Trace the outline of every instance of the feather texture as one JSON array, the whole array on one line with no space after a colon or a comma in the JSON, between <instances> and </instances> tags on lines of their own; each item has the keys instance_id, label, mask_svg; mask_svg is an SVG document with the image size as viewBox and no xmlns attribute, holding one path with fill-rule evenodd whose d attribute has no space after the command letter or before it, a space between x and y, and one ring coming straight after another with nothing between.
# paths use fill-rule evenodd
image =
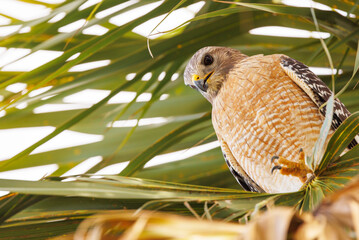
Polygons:
<instances>
[{"instance_id":1,"label":"feather texture","mask_svg":"<svg viewBox=\"0 0 359 240\"><path fill-rule=\"evenodd\" d=\"M282 54L281 59L281 65L284 71L291 77L294 82L306 92L308 96L310 96L314 103L319 107L328 101L329 98L332 94L332 92L321 79L314 74L306 65L296 60ZM332 126L333 130L337 129L342 122L351 115L350 113L343 103L339 100L335 98L334 104ZM355 138L348 147L351 148L358 144ZM326 112L326 108L321 108L320 112L324 117Z\"/></svg>"}]
</instances>

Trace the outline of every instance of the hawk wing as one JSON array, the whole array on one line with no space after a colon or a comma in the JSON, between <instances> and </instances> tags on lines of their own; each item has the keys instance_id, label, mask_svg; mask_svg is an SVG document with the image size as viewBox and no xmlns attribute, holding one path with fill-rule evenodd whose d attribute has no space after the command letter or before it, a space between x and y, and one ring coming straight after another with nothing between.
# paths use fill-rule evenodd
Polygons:
<instances>
[{"instance_id":1,"label":"hawk wing","mask_svg":"<svg viewBox=\"0 0 359 240\"><path fill-rule=\"evenodd\" d=\"M307 94L318 107L318 108L326 102L327 102L332 94L332 92L321 79L317 76L304 64L296 60L284 55L280 57L281 63L280 61L281 66L288 76ZM345 106L341 101L335 98L334 104L332 125L332 129L336 130L343 121L351 115L351 114ZM358 137L356 137L350 144L348 147L349 149L357 145ZM326 108L321 108L320 113L325 117Z\"/></svg>"},{"instance_id":2,"label":"hawk wing","mask_svg":"<svg viewBox=\"0 0 359 240\"><path fill-rule=\"evenodd\" d=\"M258 192L265 192L262 188L257 185L247 174L237 162L229 148L226 142L220 139L219 140L224 158L227 165L230 170L230 171L237 181L242 187L243 189L247 191Z\"/></svg>"}]
</instances>

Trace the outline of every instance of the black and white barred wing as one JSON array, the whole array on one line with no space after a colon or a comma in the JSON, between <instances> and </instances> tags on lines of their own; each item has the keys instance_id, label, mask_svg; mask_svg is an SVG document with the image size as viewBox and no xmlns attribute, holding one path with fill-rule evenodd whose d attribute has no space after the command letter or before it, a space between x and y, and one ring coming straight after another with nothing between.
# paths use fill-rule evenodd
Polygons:
<instances>
[{"instance_id":1,"label":"black and white barred wing","mask_svg":"<svg viewBox=\"0 0 359 240\"><path fill-rule=\"evenodd\" d=\"M327 102L332 94L332 92L321 79L317 76L304 64L296 60L282 54L281 59L281 66L286 73L312 100L318 107L318 108L326 102ZM351 115L350 113L343 103L339 100L335 98L334 104L332 125L332 129L336 130L343 121ZM348 147L351 148L358 144L359 138L357 135L356 137L351 143ZM320 111L323 116L325 116L326 109L322 107Z\"/></svg>"}]
</instances>

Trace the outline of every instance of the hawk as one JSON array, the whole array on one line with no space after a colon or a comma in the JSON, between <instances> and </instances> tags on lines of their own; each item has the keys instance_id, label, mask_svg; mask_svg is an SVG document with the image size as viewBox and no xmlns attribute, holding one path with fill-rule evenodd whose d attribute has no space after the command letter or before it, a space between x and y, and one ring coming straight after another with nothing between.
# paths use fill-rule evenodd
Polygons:
<instances>
[{"instance_id":1,"label":"hawk","mask_svg":"<svg viewBox=\"0 0 359 240\"><path fill-rule=\"evenodd\" d=\"M220 144L226 162L230 170L243 189L249 191L274 193L298 191L313 173L306 167L304 160L306 155L310 155L319 135L325 114L325 108L318 108L327 101L332 94L331 90L304 64L285 55L280 54L248 56L235 49L223 47L204 47L196 52L187 65L184 74L185 84L199 91L212 105L212 123ZM337 98L334 102L334 112L330 135L351 114L346 108ZM349 147L357 144L355 138Z\"/></svg>"}]
</instances>

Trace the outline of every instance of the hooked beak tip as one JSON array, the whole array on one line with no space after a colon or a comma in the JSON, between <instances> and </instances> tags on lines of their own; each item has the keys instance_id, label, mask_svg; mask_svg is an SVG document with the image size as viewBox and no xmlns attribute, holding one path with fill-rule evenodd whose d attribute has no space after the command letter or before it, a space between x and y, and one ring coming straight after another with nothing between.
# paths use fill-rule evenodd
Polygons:
<instances>
[{"instance_id":1,"label":"hooked beak tip","mask_svg":"<svg viewBox=\"0 0 359 240\"><path fill-rule=\"evenodd\" d=\"M208 84L203 80L205 79L201 79L194 82L194 83L196 87L200 90L204 92L206 92L208 88Z\"/></svg>"}]
</instances>

